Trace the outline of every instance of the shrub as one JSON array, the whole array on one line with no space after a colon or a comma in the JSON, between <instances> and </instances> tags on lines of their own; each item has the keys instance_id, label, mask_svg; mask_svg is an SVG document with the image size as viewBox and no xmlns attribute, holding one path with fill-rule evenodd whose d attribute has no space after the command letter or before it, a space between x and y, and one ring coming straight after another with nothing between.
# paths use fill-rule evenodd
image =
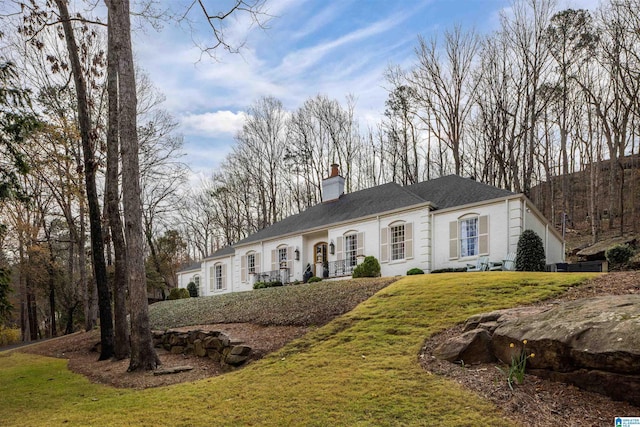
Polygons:
<instances>
[{"instance_id":1,"label":"shrub","mask_svg":"<svg viewBox=\"0 0 640 427\"><path fill-rule=\"evenodd\" d=\"M311 276L307 282L308 283L313 283L322 281L321 277L313 276L312 277Z\"/></svg>"},{"instance_id":2,"label":"shrub","mask_svg":"<svg viewBox=\"0 0 640 427\"><path fill-rule=\"evenodd\" d=\"M193 282L189 282L187 286L187 289L189 293L190 297L198 297L198 286Z\"/></svg>"},{"instance_id":3,"label":"shrub","mask_svg":"<svg viewBox=\"0 0 640 427\"><path fill-rule=\"evenodd\" d=\"M634 254L632 248L628 245L624 244L624 245L619 244L607 249L605 255L607 260L613 268L620 268L629 261Z\"/></svg>"},{"instance_id":4,"label":"shrub","mask_svg":"<svg viewBox=\"0 0 640 427\"><path fill-rule=\"evenodd\" d=\"M190 295L188 290L184 288L174 288L172 289L171 289L168 297L166 298L169 300L175 300L179 299L190 298Z\"/></svg>"},{"instance_id":5,"label":"shrub","mask_svg":"<svg viewBox=\"0 0 640 427\"><path fill-rule=\"evenodd\" d=\"M375 257L371 256L367 256L362 263L355 268L352 275L353 278L372 277L379 277L381 269L380 265L378 261Z\"/></svg>"},{"instance_id":6,"label":"shrub","mask_svg":"<svg viewBox=\"0 0 640 427\"><path fill-rule=\"evenodd\" d=\"M419 275L424 274L424 271L422 269L418 268L412 268L407 271L406 275Z\"/></svg>"},{"instance_id":7,"label":"shrub","mask_svg":"<svg viewBox=\"0 0 640 427\"><path fill-rule=\"evenodd\" d=\"M283 286L283 283L280 281L273 281L269 282L258 282L254 283L253 288L254 289L262 289L266 288Z\"/></svg>"},{"instance_id":8,"label":"shrub","mask_svg":"<svg viewBox=\"0 0 640 427\"><path fill-rule=\"evenodd\" d=\"M532 230L528 229L523 231L518 241L517 248L516 263L515 261L517 271L545 271L545 254L542 239Z\"/></svg>"},{"instance_id":9,"label":"shrub","mask_svg":"<svg viewBox=\"0 0 640 427\"><path fill-rule=\"evenodd\" d=\"M10 328L0 325L0 347L7 346L16 343L20 342L21 338L21 332L19 328Z\"/></svg>"}]
</instances>

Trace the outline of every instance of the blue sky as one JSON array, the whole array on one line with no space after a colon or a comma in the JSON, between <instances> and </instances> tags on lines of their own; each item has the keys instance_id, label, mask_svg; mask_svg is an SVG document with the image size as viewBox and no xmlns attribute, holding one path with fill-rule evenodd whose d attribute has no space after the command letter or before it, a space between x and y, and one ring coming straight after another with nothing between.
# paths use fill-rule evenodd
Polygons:
<instances>
[{"instance_id":1,"label":"blue sky","mask_svg":"<svg viewBox=\"0 0 640 427\"><path fill-rule=\"evenodd\" d=\"M267 0L267 11L272 17L264 30L253 26L245 15L228 20L227 34L234 40L247 41L238 55L219 50L215 60L203 54L193 42L206 44L210 37L210 31L201 19L192 32L187 28L171 25L158 32L150 30L134 34L134 47L137 59L166 98L165 107L181 124L179 131L184 135L186 159L196 175L209 175L220 163L231 149L235 133L241 128L245 109L261 96L273 96L281 100L288 110L298 109L305 100L318 94L326 95L343 103L348 94L356 98L356 113L362 126L375 123L383 113L386 96L384 72L390 64L407 68L413 64L418 34L428 38L458 24L484 35L498 28L500 11L510 6L510 0ZM597 0L559 0L562 7L591 8L597 5ZM193 19L201 18L199 10L192 10ZM219 1L208 0L207 4L216 5Z\"/></svg>"}]
</instances>

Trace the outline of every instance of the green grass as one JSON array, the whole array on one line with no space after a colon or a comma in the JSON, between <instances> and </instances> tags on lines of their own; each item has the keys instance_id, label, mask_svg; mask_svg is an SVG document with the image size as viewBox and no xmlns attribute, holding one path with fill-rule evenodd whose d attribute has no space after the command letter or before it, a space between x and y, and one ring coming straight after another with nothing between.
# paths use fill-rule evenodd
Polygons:
<instances>
[{"instance_id":1,"label":"green grass","mask_svg":"<svg viewBox=\"0 0 640 427\"><path fill-rule=\"evenodd\" d=\"M245 425L378 426L411 425L437 426L512 425L492 404L455 383L423 371L418 362L418 353L426 338L477 313L531 302L550 297L595 275L592 274L513 273L500 272L409 276L385 288L350 312L244 369L222 376L191 383L141 391L121 390L90 384L83 378L65 371L65 361L20 354L0 355L0 420L7 425L177 425Z\"/></svg>"}]
</instances>

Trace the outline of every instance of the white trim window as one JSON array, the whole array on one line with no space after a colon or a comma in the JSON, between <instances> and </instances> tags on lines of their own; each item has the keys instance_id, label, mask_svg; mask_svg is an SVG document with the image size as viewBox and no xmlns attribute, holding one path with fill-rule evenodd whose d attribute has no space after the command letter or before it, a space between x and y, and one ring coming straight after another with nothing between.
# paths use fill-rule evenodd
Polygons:
<instances>
[{"instance_id":1,"label":"white trim window","mask_svg":"<svg viewBox=\"0 0 640 427\"><path fill-rule=\"evenodd\" d=\"M221 291L226 289L226 266L222 263L218 263L211 267L210 268L210 291L213 292Z\"/></svg>"},{"instance_id":2,"label":"white trim window","mask_svg":"<svg viewBox=\"0 0 640 427\"><path fill-rule=\"evenodd\" d=\"M460 220L460 257L470 257L479 255L478 236L479 238L478 230L478 217L471 218Z\"/></svg>"},{"instance_id":3,"label":"white trim window","mask_svg":"<svg viewBox=\"0 0 640 427\"><path fill-rule=\"evenodd\" d=\"M223 265L219 264L215 266L215 290L221 290L223 287L222 266Z\"/></svg>"},{"instance_id":4,"label":"white trim window","mask_svg":"<svg viewBox=\"0 0 640 427\"><path fill-rule=\"evenodd\" d=\"M256 273L256 255L255 253L251 253L247 255L247 264L248 274L252 274Z\"/></svg>"},{"instance_id":5,"label":"white trim window","mask_svg":"<svg viewBox=\"0 0 640 427\"><path fill-rule=\"evenodd\" d=\"M351 234L345 236L345 258L347 267L353 267L357 265L357 255L358 243L357 234Z\"/></svg>"},{"instance_id":6,"label":"white trim window","mask_svg":"<svg viewBox=\"0 0 640 427\"><path fill-rule=\"evenodd\" d=\"M401 224L390 227L391 241L391 260L400 260L405 259L405 224Z\"/></svg>"},{"instance_id":7,"label":"white trim window","mask_svg":"<svg viewBox=\"0 0 640 427\"><path fill-rule=\"evenodd\" d=\"M396 221L387 227L381 228L380 235L380 262L391 262L408 260L413 258L413 222Z\"/></svg>"},{"instance_id":8,"label":"white trim window","mask_svg":"<svg viewBox=\"0 0 640 427\"><path fill-rule=\"evenodd\" d=\"M449 235L450 239L449 254L449 259L455 259L489 254L489 217L486 215L480 215L471 213L463 216L457 220L449 222Z\"/></svg>"},{"instance_id":9,"label":"white trim window","mask_svg":"<svg viewBox=\"0 0 640 427\"><path fill-rule=\"evenodd\" d=\"M283 265L286 265L288 248L286 247L280 247L282 248L278 248L278 258L279 268L282 268Z\"/></svg>"}]
</instances>

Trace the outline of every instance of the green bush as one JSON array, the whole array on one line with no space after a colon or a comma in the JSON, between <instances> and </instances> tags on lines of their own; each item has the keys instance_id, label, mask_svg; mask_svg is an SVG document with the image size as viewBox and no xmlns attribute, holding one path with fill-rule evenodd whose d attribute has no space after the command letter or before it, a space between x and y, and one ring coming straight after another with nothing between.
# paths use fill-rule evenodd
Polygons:
<instances>
[{"instance_id":1,"label":"green bush","mask_svg":"<svg viewBox=\"0 0 640 427\"><path fill-rule=\"evenodd\" d=\"M184 288L174 288L172 289L171 289L168 297L166 298L169 300L175 300L179 299L190 298L190 295L188 290Z\"/></svg>"},{"instance_id":2,"label":"green bush","mask_svg":"<svg viewBox=\"0 0 640 427\"><path fill-rule=\"evenodd\" d=\"M418 268L412 268L407 271L406 275L419 275L424 274L424 271L422 269Z\"/></svg>"},{"instance_id":3,"label":"green bush","mask_svg":"<svg viewBox=\"0 0 640 427\"><path fill-rule=\"evenodd\" d=\"M606 259L610 264L612 268L617 269L628 263L631 258L634 254L633 249L629 245L625 244L618 244L608 249L605 253Z\"/></svg>"},{"instance_id":4,"label":"green bush","mask_svg":"<svg viewBox=\"0 0 640 427\"><path fill-rule=\"evenodd\" d=\"M189 282L187 286L187 289L189 293L190 297L198 297L198 286L193 282Z\"/></svg>"},{"instance_id":5,"label":"green bush","mask_svg":"<svg viewBox=\"0 0 640 427\"><path fill-rule=\"evenodd\" d=\"M379 277L381 269L380 265L378 261L375 257L371 256L367 256L362 263L355 268L352 275L353 278L372 277Z\"/></svg>"},{"instance_id":6,"label":"green bush","mask_svg":"<svg viewBox=\"0 0 640 427\"><path fill-rule=\"evenodd\" d=\"M532 230L528 229L523 231L518 241L517 248L516 263L515 261L517 271L545 271L545 254L542 239Z\"/></svg>"},{"instance_id":7,"label":"green bush","mask_svg":"<svg viewBox=\"0 0 640 427\"><path fill-rule=\"evenodd\" d=\"M307 282L308 283L313 283L322 281L321 277L313 276L312 277L311 276Z\"/></svg>"},{"instance_id":8,"label":"green bush","mask_svg":"<svg viewBox=\"0 0 640 427\"><path fill-rule=\"evenodd\" d=\"M10 328L0 325L0 347L7 346L16 343L20 342L21 338L21 332L19 328Z\"/></svg>"},{"instance_id":9,"label":"green bush","mask_svg":"<svg viewBox=\"0 0 640 427\"><path fill-rule=\"evenodd\" d=\"M258 282L254 283L253 288L254 289L260 289L283 286L283 283L280 281L272 281L270 282Z\"/></svg>"}]
</instances>

